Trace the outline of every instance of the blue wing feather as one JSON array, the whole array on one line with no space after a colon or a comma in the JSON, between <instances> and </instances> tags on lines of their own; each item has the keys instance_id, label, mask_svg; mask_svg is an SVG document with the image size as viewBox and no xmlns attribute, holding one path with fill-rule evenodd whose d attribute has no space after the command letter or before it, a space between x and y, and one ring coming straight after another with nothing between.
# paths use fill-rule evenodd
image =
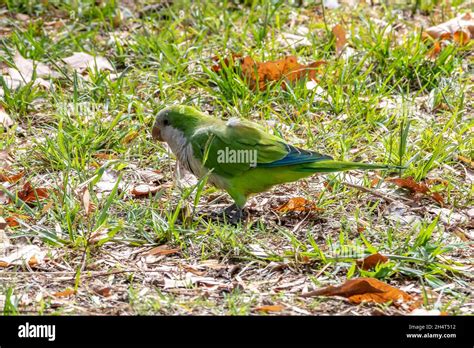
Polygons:
<instances>
[{"instance_id":1,"label":"blue wing feather","mask_svg":"<svg viewBox=\"0 0 474 348\"><path fill-rule=\"evenodd\" d=\"M313 151L301 149L285 143L285 145L288 151L287 155L283 158L279 160L269 163L258 163L256 167L264 167L268 168L284 166L316 162L324 160L332 160L333 158L329 156L318 153Z\"/></svg>"}]
</instances>

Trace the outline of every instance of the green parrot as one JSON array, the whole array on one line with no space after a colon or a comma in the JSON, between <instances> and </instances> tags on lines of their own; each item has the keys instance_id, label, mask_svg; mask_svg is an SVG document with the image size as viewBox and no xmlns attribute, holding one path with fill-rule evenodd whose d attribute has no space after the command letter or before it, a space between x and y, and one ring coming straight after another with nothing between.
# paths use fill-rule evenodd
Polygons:
<instances>
[{"instance_id":1,"label":"green parrot","mask_svg":"<svg viewBox=\"0 0 474 348\"><path fill-rule=\"evenodd\" d=\"M220 189L226 190L236 203L224 210L230 216L232 222L241 219L244 205L250 195L266 191L275 185L299 180L317 173L326 173L356 169L369 170L398 168L394 166L341 161L335 161L332 157L308 150L300 149L287 143L279 137L267 133L255 123L235 118L225 121L212 117L189 106L179 106L166 107L158 113L152 129L153 138L167 143L181 164L199 179L208 174L208 182Z\"/></svg>"}]
</instances>

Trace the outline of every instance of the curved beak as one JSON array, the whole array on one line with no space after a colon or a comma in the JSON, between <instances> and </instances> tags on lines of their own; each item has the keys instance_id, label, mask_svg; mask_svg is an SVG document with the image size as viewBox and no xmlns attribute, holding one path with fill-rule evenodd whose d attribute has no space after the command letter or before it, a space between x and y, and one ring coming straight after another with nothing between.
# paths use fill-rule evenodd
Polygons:
<instances>
[{"instance_id":1,"label":"curved beak","mask_svg":"<svg viewBox=\"0 0 474 348\"><path fill-rule=\"evenodd\" d=\"M152 131L152 138L155 140L159 141L163 141L163 138L161 136L161 132L159 128L155 126L153 126Z\"/></svg>"}]
</instances>

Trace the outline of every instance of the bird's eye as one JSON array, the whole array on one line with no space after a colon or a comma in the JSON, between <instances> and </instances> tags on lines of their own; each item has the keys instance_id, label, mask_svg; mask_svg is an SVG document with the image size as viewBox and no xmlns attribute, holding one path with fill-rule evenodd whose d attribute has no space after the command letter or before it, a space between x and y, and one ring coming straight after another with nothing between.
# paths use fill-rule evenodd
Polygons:
<instances>
[{"instance_id":1,"label":"bird's eye","mask_svg":"<svg viewBox=\"0 0 474 348\"><path fill-rule=\"evenodd\" d=\"M163 123L164 126L168 126L169 124L169 122L166 118L165 120L164 118Z\"/></svg>"}]
</instances>

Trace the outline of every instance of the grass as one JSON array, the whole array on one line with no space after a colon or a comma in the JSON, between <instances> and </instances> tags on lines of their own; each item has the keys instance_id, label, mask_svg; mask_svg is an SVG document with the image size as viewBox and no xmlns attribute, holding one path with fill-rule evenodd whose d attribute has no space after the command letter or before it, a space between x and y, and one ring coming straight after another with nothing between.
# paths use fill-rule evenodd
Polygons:
<instances>
[{"instance_id":1,"label":"grass","mask_svg":"<svg viewBox=\"0 0 474 348\"><path fill-rule=\"evenodd\" d=\"M9 172L26 172L24 180L51 189L49 199L29 206L14 197L19 184L8 189L16 204L0 205L0 216L8 217L17 214L29 217L8 231L12 242L27 242L55 252L54 263L41 266L37 274L26 274L24 265L1 270L4 315L26 312L45 314L97 313L122 314L261 314L256 308L262 304L283 303L287 314L356 312L369 314L374 306L390 315L403 310L380 305L353 306L333 298L300 299L297 295L306 287L341 283L349 277L375 277L396 286L408 286L424 299L424 306L459 315L472 312L469 294L472 224L455 216L467 216L472 203L472 169L457 157L473 158L472 117L472 42L462 48L451 42L433 62L427 58L431 43L423 41L419 27L441 22L468 8L464 1L453 2L454 9L429 1L413 2L413 7L383 2L375 6L361 5L354 9L325 10L314 4L298 7L291 2L178 2L143 13L146 3L77 1L5 1L0 19L11 32L0 38L0 62L12 68L14 52L45 63L61 73L48 90L30 83L12 90L4 83L0 104L16 123L11 128L0 128L0 146L14 158ZM220 118L239 117L253 120L298 146L317 150L338 159L385 163L407 166L400 175L420 179L442 179L431 188L445 196L444 211L433 201L408 202L403 191L380 180L373 189L396 199L391 203L343 184L351 181L368 188L377 174L384 177L401 173L349 173L315 177L278 187L249 201L250 220L237 226L207 218L209 214L230 202L228 197L199 181L195 186L179 189L175 179L174 158L163 145L152 141L150 131L156 113L169 104L191 104ZM263 62L294 54L301 62L326 61L319 83L323 93L307 89L304 80L284 90L277 84L262 91L252 91L236 71L212 72L213 55L222 59L237 51ZM66 69L60 60L79 50L108 58L120 75L113 81L105 71L89 71L87 79ZM147 168L161 171L158 194L138 199L130 195L129 189L142 181L139 173ZM300 196L314 201L324 210L315 214L280 214L271 210L290 198ZM331 27L340 22L346 28L353 55L336 57ZM359 270L355 260L376 251L390 256L390 261L370 271ZM282 32L296 33L304 26L311 46L290 46L278 40ZM162 243L181 251L147 263L143 251ZM78 289L74 298L62 299L50 295L68 286ZM98 189L104 177L113 174L118 178L106 193ZM85 213L82 193L86 187L95 210ZM169 287L168 281L187 277L189 281L182 287ZM97 295L96 288L111 287L111 297ZM25 301L24 296L34 297L41 293L39 301ZM27 14L31 20L19 20L18 14Z\"/></svg>"}]
</instances>

